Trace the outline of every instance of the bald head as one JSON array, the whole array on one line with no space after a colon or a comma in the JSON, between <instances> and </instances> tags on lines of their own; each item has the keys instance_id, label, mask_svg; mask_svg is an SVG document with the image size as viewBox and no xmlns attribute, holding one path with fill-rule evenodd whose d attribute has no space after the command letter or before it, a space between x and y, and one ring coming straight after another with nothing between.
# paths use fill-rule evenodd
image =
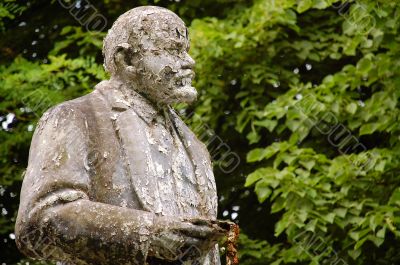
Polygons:
<instances>
[{"instance_id":1,"label":"bald head","mask_svg":"<svg viewBox=\"0 0 400 265\"><path fill-rule=\"evenodd\" d=\"M153 6L143 6L129 10L118 18L114 23L103 42L104 67L111 75L115 74L117 70L114 60L114 57L119 47L129 46L133 53L139 53L143 50L156 50L161 48L169 42L169 45L173 47L180 46L184 46L187 51L189 48L188 31L184 23L176 14L165 8Z\"/></svg>"}]
</instances>

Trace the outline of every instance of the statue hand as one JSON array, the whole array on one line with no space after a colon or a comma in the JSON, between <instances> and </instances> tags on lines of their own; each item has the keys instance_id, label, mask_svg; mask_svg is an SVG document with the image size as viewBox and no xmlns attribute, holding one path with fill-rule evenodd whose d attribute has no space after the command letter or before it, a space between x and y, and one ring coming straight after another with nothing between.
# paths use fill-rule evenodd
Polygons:
<instances>
[{"instance_id":1,"label":"statue hand","mask_svg":"<svg viewBox=\"0 0 400 265\"><path fill-rule=\"evenodd\" d=\"M224 231L217 226L213 225L211 220L196 218L183 220L184 219L178 217L165 216L161 217L156 217L154 227L154 232L151 238L149 251L149 255L160 259L171 260L191 260L202 256L210 251L214 247L218 240L224 236Z\"/></svg>"}]
</instances>

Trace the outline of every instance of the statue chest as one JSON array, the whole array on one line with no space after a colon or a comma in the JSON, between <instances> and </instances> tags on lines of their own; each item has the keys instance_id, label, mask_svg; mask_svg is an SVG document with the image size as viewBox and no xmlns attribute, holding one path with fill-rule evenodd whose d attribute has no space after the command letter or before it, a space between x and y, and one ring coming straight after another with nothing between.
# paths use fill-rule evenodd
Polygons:
<instances>
[{"instance_id":1,"label":"statue chest","mask_svg":"<svg viewBox=\"0 0 400 265\"><path fill-rule=\"evenodd\" d=\"M195 167L191 158L180 137L171 123L160 122L162 123L155 123L150 126L145 128L146 132L146 138L148 139L150 156L148 167L151 175L155 178L156 187L160 199L161 207L161 213L166 214L190 216L199 216L199 211L201 187L197 180L195 172Z\"/></svg>"},{"instance_id":2,"label":"statue chest","mask_svg":"<svg viewBox=\"0 0 400 265\"><path fill-rule=\"evenodd\" d=\"M198 157L194 141L178 130L172 122L146 122L132 110L128 110L119 114L116 118L114 124L121 152L121 160L116 168L120 173L114 175L113 179L124 179L130 182L125 188L127 190L131 188L138 202L137 207L162 215L199 216L208 216L210 211L214 211L214 205L209 205L215 203L215 192L212 173L211 164L205 162L203 156ZM127 207L132 207L128 200Z\"/></svg>"}]
</instances>

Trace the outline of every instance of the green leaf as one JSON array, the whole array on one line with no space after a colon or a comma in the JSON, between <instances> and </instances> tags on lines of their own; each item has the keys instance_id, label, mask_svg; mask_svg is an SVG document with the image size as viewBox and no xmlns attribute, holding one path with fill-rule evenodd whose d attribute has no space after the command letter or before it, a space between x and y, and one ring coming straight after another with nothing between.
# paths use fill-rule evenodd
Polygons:
<instances>
[{"instance_id":1,"label":"green leaf","mask_svg":"<svg viewBox=\"0 0 400 265\"><path fill-rule=\"evenodd\" d=\"M271 213L276 213L284 209L286 204L286 200L284 198L280 197L278 197L274 202L272 205L271 209Z\"/></svg>"},{"instance_id":2,"label":"green leaf","mask_svg":"<svg viewBox=\"0 0 400 265\"><path fill-rule=\"evenodd\" d=\"M302 13L311 8L313 4L313 0L298 0L297 9L298 12L301 13Z\"/></svg>"},{"instance_id":3,"label":"green leaf","mask_svg":"<svg viewBox=\"0 0 400 265\"><path fill-rule=\"evenodd\" d=\"M301 160L299 163L303 166L309 171L314 167L316 163L315 160L309 160L307 161Z\"/></svg>"},{"instance_id":4,"label":"green leaf","mask_svg":"<svg viewBox=\"0 0 400 265\"><path fill-rule=\"evenodd\" d=\"M268 131L272 132L278 123L276 120L272 120L264 119L266 120L258 121L253 122L253 124L258 126L267 128L268 130Z\"/></svg>"},{"instance_id":5,"label":"green leaf","mask_svg":"<svg viewBox=\"0 0 400 265\"><path fill-rule=\"evenodd\" d=\"M393 192L389 200L389 204L391 204L395 205L400 206L400 187L398 188L396 188Z\"/></svg>"},{"instance_id":6,"label":"green leaf","mask_svg":"<svg viewBox=\"0 0 400 265\"><path fill-rule=\"evenodd\" d=\"M275 229L275 235L276 237L280 235L287 227L289 224L287 220L284 220L282 219L276 224Z\"/></svg>"},{"instance_id":7,"label":"green leaf","mask_svg":"<svg viewBox=\"0 0 400 265\"><path fill-rule=\"evenodd\" d=\"M305 229L307 231L314 232L316 231L316 227L318 223L318 221L319 220L315 219L310 221L306 224Z\"/></svg>"},{"instance_id":8,"label":"green leaf","mask_svg":"<svg viewBox=\"0 0 400 265\"><path fill-rule=\"evenodd\" d=\"M250 144L256 143L260 141L261 137L256 131L251 131L251 132L247 134L246 138L247 138Z\"/></svg>"},{"instance_id":9,"label":"green leaf","mask_svg":"<svg viewBox=\"0 0 400 265\"><path fill-rule=\"evenodd\" d=\"M350 234L348 235L356 241L360 241L359 240L367 235L370 231L369 229L364 229L362 230L355 231L348 233Z\"/></svg>"},{"instance_id":10,"label":"green leaf","mask_svg":"<svg viewBox=\"0 0 400 265\"><path fill-rule=\"evenodd\" d=\"M252 162L261 161L265 156L265 149L261 148L258 148L251 150L247 155L246 161L251 163Z\"/></svg>"},{"instance_id":11,"label":"green leaf","mask_svg":"<svg viewBox=\"0 0 400 265\"><path fill-rule=\"evenodd\" d=\"M248 177L246 179L245 187L248 187L252 185L256 182L263 178L263 175L260 170L256 170L256 171L248 175Z\"/></svg>"},{"instance_id":12,"label":"green leaf","mask_svg":"<svg viewBox=\"0 0 400 265\"><path fill-rule=\"evenodd\" d=\"M331 225L334 221L334 219L336 215L333 211L332 213L330 213L322 215L322 218L329 223L331 223Z\"/></svg>"},{"instance_id":13,"label":"green leaf","mask_svg":"<svg viewBox=\"0 0 400 265\"><path fill-rule=\"evenodd\" d=\"M358 260L357 259L361 254L362 253L361 249L356 249L352 250L348 250L348 253L350 257L354 260Z\"/></svg>"},{"instance_id":14,"label":"green leaf","mask_svg":"<svg viewBox=\"0 0 400 265\"><path fill-rule=\"evenodd\" d=\"M361 126L360 131L360 136L363 135L368 135L374 133L378 128L378 124L376 123L367 123L369 124L365 124Z\"/></svg>"},{"instance_id":15,"label":"green leaf","mask_svg":"<svg viewBox=\"0 0 400 265\"><path fill-rule=\"evenodd\" d=\"M274 180L274 176L280 171L278 171L275 169L270 167L268 168L260 168L248 175L248 176L246 179L245 187L248 187L252 185L256 182L262 179L266 182L268 182L271 186L276 187L276 181Z\"/></svg>"},{"instance_id":16,"label":"green leaf","mask_svg":"<svg viewBox=\"0 0 400 265\"><path fill-rule=\"evenodd\" d=\"M374 243L376 247L378 247L379 248L384 242L385 241L384 238L382 238L376 237L371 235L371 236L368 237L368 239Z\"/></svg>"},{"instance_id":17,"label":"green leaf","mask_svg":"<svg viewBox=\"0 0 400 265\"><path fill-rule=\"evenodd\" d=\"M375 231L378 226L381 225L384 219L384 216L383 215L378 213L379 214L374 215L369 218L369 225L372 230Z\"/></svg>"},{"instance_id":18,"label":"green leaf","mask_svg":"<svg viewBox=\"0 0 400 265\"><path fill-rule=\"evenodd\" d=\"M338 216L342 218L344 218L346 215L348 210L346 209L348 208L336 208L335 210L334 208L334 213Z\"/></svg>"},{"instance_id":19,"label":"green leaf","mask_svg":"<svg viewBox=\"0 0 400 265\"><path fill-rule=\"evenodd\" d=\"M258 181L255 187L255 191L257 195L259 202L262 203L271 195L272 191L269 186L269 184L263 181L260 181L259 183Z\"/></svg>"},{"instance_id":20,"label":"green leaf","mask_svg":"<svg viewBox=\"0 0 400 265\"><path fill-rule=\"evenodd\" d=\"M248 162L255 162L260 161L264 159L268 159L274 155L279 151L284 151L287 147L288 146L284 143L275 143L264 149L261 148L257 148L252 150L247 154L247 158L246 158Z\"/></svg>"},{"instance_id":21,"label":"green leaf","mask_svg":"<svg viewBox=\"0 0 400 265\"><path fill-rule=\"evenodd\" d=\"M355 103L351 103L346 106L346 111L351 114L352 114L352 115L356 113L357 109L357 104Z\"/></svg>"},{"instance_id":22,"label":"green leaf","mask_svg":"<svg viewBox=\"0 0 400 265\"><path fill-rule=\"evenodd\" d=\"M386 230L386 226L384 226L376 233L376 237L383 239L385 238Z\"/></svg>"},{"instance_id":23,"label":"green leaf","mask_svg":"<svg viewBox=\"0 0 400 265\"><path fill-rule=\"evenodd\" d=\"M369 73L372 69L373 65L372 61L368 58L363 57L357 64L357 70L360 74L365 75Z\"/></svg>"},{"instance_id":24,"label":"green leaf","mask_svg":"<svg viewBox=\"0 0 400 265\"><path fill-rule=\"evenodd\" d=\"M358 240L354 247L354 250L358 250L365 242L368 238L369 237L365 237L360 240Z\"/></svg>"},{"instance_id":25,"label":"green leaf","mask_svg":"<svg viewBox=\"0 0 400 265\"><path fill-rule=\"evenodd\" d=\"M280 258L271 263L271 265L280 265L282 263L283 259L284 258Z\"/></svg>"}]
</instances>

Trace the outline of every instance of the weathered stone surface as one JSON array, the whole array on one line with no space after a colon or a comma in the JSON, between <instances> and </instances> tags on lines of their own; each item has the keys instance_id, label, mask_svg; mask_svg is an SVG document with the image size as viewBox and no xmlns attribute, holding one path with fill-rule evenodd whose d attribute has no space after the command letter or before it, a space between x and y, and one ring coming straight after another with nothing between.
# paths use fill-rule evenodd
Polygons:
<instances>
[{"instance_id":1,"label":"weathered stone surface","mask_svg":"<svg viewBox=\"0 0 400 265\"><path fill-rule=\"evenodd\" d=\"M208 151L168 105L174 102L193 102L196 97L196 91L192 86L194 60L188 55L189 42L187 29L180 18L166 9L157 7L139 7L126 12L115 22L104 41L105 68L111 75L111 79L100 83L92 93L74 100L65 102L47 111L40 120L33 137L29 157L29 164L24 178L16 227L16 242L21 251L32 257L57 261L68 264L220 264L216 240L224 235L216 220L217 200L215 183Z\"/></svg>"}]
</instances>

